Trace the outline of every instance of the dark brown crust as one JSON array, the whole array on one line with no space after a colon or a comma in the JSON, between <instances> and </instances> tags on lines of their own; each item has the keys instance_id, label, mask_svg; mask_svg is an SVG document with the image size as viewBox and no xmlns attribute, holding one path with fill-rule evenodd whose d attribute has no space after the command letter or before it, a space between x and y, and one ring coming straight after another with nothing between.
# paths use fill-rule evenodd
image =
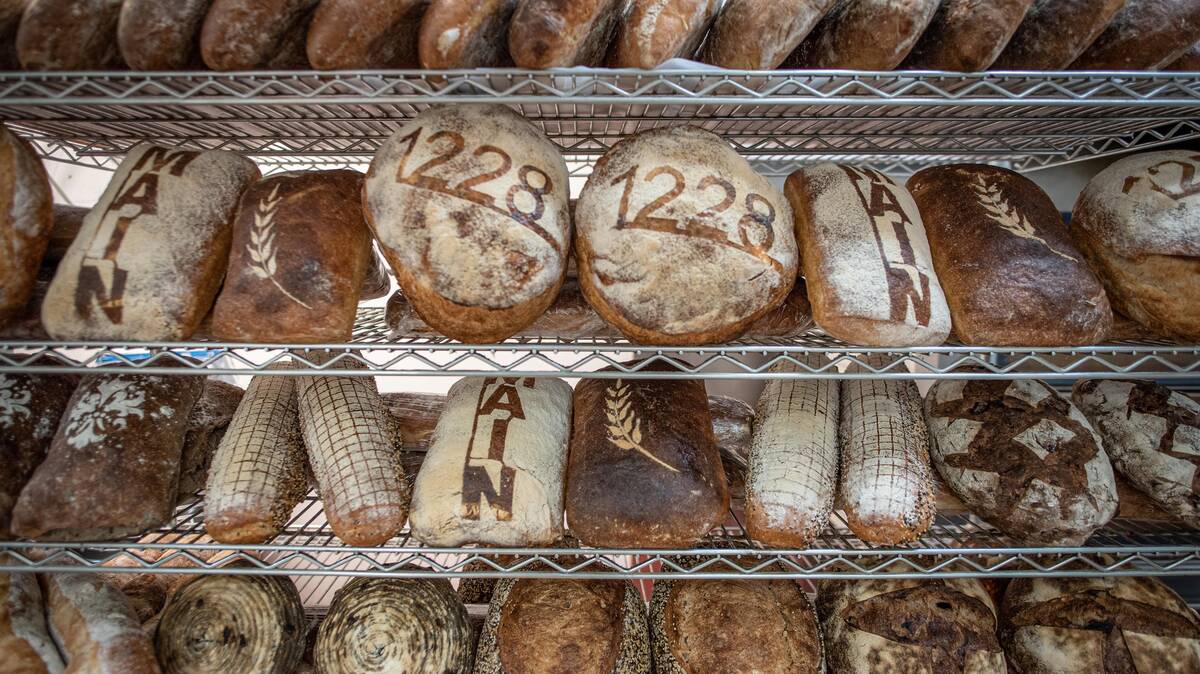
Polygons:
<instances>
[{"instance_id":1,"label":"dark brown crust","mask_svg":"<svg viewBox=\"0 0 1200 674\"><path fill-rule=\"evenodd\" d=\"M724 519L729 503L727 484L712 434L710 414L703 384L698 381L668 380L613 380L585 380L576 387L573 398L574 416L567 471L566 509L569 526L584 544L600 547L635 548L688 548ZM650 366L650 371L669 371L666 367ZM611 435L610 427L622 430L619 437ZM617 442L645 450L622 448Z\"/></svg>"},{"instance_id":2,"label":"dark brown crust","mask_svg":"<svg viewBox=\"0 0 1200 674\"><path fill-rule=\"evenodd\" d=\"M118 40L123 58L131 69L144 71L179 70L202 65L198 48L201 28L213 0L125 0L121 10L118 32Z\"/></svg>"},{"instance_id":3,"label":"dark brown crust","mask_svg":"<svg viewBox=\"0 0 1200 674\"><path fill-rule=\"evenodd\" d=\"M943 0L931 23L900 68L976 72L986 70L1001 53L1025 16L1033 0Z\"/></svg>"},{"instance_id":4,"label":"dark brown crust","mask_svg":"<svg viewBox=\"0 0 1200 674\"><path fill-rule=\"evenodd\" d=\"M79 233L84 219L90 210L90 208L55 203L52 208L53 220L46 252L42 259L43 266L50 264L56 265L66 254L69 247Z\"/></svg>"},{"instance_id":5,"label":"dark brown crust","mask_svg":"<svg viewBox=\"0 0 1200 674\"><path fill-rule=\"evenodd\" d=\"M1060 70L1066 68L1086 49L1091 45L1116 13L1124 6L1126 0L1036 0L1004 50L992 65L993 70Z\"/></svg>"},{"instance_id":6,"label":"dark brown crust","mask_svg":"<svg viewBox=\"0 0 1200 674\"><path fill-rule=\"evenodd\" d=\"M17 35L22 15L28 0L0 0L0 71L14 71L20 69L17 45Z\"/></svg>"},{"instance_id":7,"label":"dark brown crust","mask_svg":"<svg viewBox=\"0 0 1200 674\"><path fill-rule=\"evenodd\" d=\"M581 674L610 674L617 663L622 632L625 585L619 581L544 580L523 579L514 583L502 608L496 636L499 660L505 672L557 672Z\"/></svg>"},{"instance_id":8,"label":"dark brown crust","mask_svg":"<svg viewBox=\"0 0 1200 674\"><path fill-rule=\"evenodd\" d=\"M218 339L243 342L290 343L338 343L350 340L359 296L371 254L370 236L362 209L362 175L353 170L289 172L264 178L243 192L233 230L232 245L224 286L213 311L212 332Z\"/></svg>"},{"instance_id":9,"label":"dark brown crust","mask_svg":"<svg viewBox=\"0 0 1200 674\"><path fill-rule=\"evenodd\" d=\"M378 299L386 297L391 289L391 278L387 271L387 264L372 247L369 257L367 270L364 276L359 297L360 302Z\"/></svg>"},{"instance_id":10,"label":"dark brown crust","mask_svg":"<svg viewBox=\"0 0 1200 674\"><path fill-rule=\"evenodd\" d=\"M717 0L664 0L639 0L630 3L631 10L620 22L615 40L608 54L607 63L609 67L652 69L672 58L691 58L695 53L719 9ZM642 24L653 11L654 30L647 32Z\"/></svg>"},{"instance_id":11,"label":"dark brown crust","mask_svg":"<svg viewBox=\"0 0 1200 674\"><path fill-rule=\"evenodd\" d=\"M1096 40L1070 65L1070 70L1156 70L1172 63L1200 40L1200 3L1195 0L1128 0Z\"/></svg>"},{"instance_id":12,"label":"dark brown crust","mask_svg":"<svg viewBox=\"0 0 1200 674\"><path fill-rule=\"evenodd\" d=\"M314 14L307 36L307 56L313 67L320 70L419 68L418 49L418 33L429 0L323 0Z\"/></svg>"},{"instance_id":13,"label":"dark brown crust","mask_svg":"<svg viewBox=\"0 0 1200 674\"><path fill-rule=\"evenodd\" d=\"M78 377L11 373L0 375L0 391L4 392L9 405L0 407L0 466L5 467L0 473L0 541L11 536L9 528L13 508L21 491L44 459L50 446L54 431L78 382Z\"/></svg>"},{"instance_id":14,"label":"dark brown crust","mask_svg":"<svg viewBox=\"0 0 1200 674\"><path fill-rule=\"evenodd\" d=\"M237 386L215 379L206 379L201 396L194 407L190 416L181 452L181 465L177 496L181 500L195 496L205 485L212 458L234 414L244 395L244 390Z\"/></svg>"},{"instance_id":15,"label":"dark brown crust","mask_svg":"<svg viewBox=\"0 0 1200 674\"><path fill-rule=\"evenodd\" d=\"M819 69L844 69L878 71L892 70L902 62L931 21L939 4L939 0L845 0L833 8L785 62L786 68Z\"/></svg>"},{"instance_id":16,"label":"dark brown crust","mask_svg":"<svg viewBox=\"0 0 1200 674\"><path fill-rule=\"evenodd\" d=\"M1200 41L1189 49L1180 57L1165 67L1164 70L1193 72L1200 71Z\"/></svg>"},{"instance_id":17,"label":"dark brown crust","mask_svg":"<svg viewBox=\"0 0 1200 674\"><path fill-rule=\"evenodd\" d=\"M622 0L520 0L510 26L508 39L509 51L518 67L537 69L583 65L600 66L614 37L621 15Z\"/></svg>"},{"instance_id":18,"label":"dark brown crust","mask_svg":"<svg viewBox=\"0 0 1200 674\"><path fill-rule=\"evenodd\" d=\"M26 70L60 71L65 70L117 70L124 66L118 47L117 29L122 0L31 0L23 16L17 35L17 48L22 68Z\"/></svg>"},{"instance_id":19,"label":"dark brown crust","mask_svg":"<svg viewBox=\"0 0 1200 674\"><path fill-rule=\"evenodd\" d=\"M513 62L508 50L507 37L511 20L518 0L432 0L421 25L419 39L419 55L422 66L427 69L445 69L512 66ZM443 42L444 35L458 35L456 40Z\"/></svg>"},{"instance_id":20,"label":"dark brown crust","mask_svg":"<svg viewBox=\"0 0 1200 674\"><path fill-rule=\"evenodd\" d=\"M308 25L319 0L214 0L201 30L200 47L204 62L213 70L224 71L307 68L308 63L305 51Z\"/></svg>"},{"instance_id":21,"label":"dark brown crust","mask_svg":"<svg viewBox=\"0 0 1200 674\"><path fill-rule=\"evenodd\" d=\"M781 65L803 40L822 17L836 4L836 0L729 0L721 11L710 32L700 58L703 62L731 69L774 69Z\"/></svg>"},{"instance_id":22,"label":"dark brown crust","mask_svg":"<svg viewBox=\"0 0 1200 674\"><path fill-rule=\"evenodd\" d=\"M45 169L30 145L23 139L0 126L0 328L17 317L32 295L39 268L49 242L53 225L52 192Z\"/></svg>"},{"instance_id":23,"label":"dark brown crust","mask_svg":"<svg viewBox=\"0 0 1200 674\"><path fill-rule=\"evenodd\" d=\"M978 165L949 165L923 169L907 182L925 223L936 272L949 303L955 335L965 344L1008 346L1048 346L1093 344L1103 339L1112 328L1110 304L1099 281L1070 241L1069 231L1048 195L1027 178L998 167ZM989 210L986 199L1000 199Z\"/></svg>"}]
</instances>

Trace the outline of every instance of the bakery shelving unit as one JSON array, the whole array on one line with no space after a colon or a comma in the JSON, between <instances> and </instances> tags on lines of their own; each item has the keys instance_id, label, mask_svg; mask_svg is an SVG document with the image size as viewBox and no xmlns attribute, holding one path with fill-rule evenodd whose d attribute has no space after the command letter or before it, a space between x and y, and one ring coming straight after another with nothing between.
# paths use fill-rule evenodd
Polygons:
<instances>
[{"instance_id":1,"label":"bakery shelving unit","mask_svg":"<svg viewBox=\"0 0 1200 674\"><path fill-rule=\"evenodd\" d=\"M366 166L378 145L404 120L434 104L491 102L515 106L562 148L578 184L588 175L596 158L620 139L653 127L692 123L721 134L762 173L780 179L801 163L838 158L903 176L931 163L972 160L1027 171L1200 137L1200 73L987 73L740 72L705 69L652 72L574 69L565 71L163 73L0 73L0 121L29 138L45 160L112 172L127 149L143 139L178 147L227 149L250 155L265 171ZM298 507L284 533L266 545L217 545L203 536L202 499L181 506L172 524L141 538L91 543L0 542L0 569L25 571L82 568L118 572L287 574L315 584L332 575L391 575L633 577L862 577L866 576L1179 575L1200 573L1200 534L1166 521L1117 519L1078 548L1022 548L966 512L944 511L923 539L900 548L869 548L836 519L810 550L765 550L748 540L735 514L695 550L442 549L425 547L404 535L380 548L346 548L332 535L314 496ZM748 340L708 348L640 347L618 339L523 338L481 347L435 338L392 338L380 309L362 308L352 342L327 345L232 345L198 339L180 345L0 341L0 372L131 371L164 374L248 374L286 356L302 359L294 374L319 372L354 361L363 367L342 372L359 375L529 375L576 377L663 377L645 366L661 360L680 368L672 377L767 378L769 366L784 359L801 367L796 377L976 378L1046 378L1065 385L1079 376L1153 378L1186 387L1200 379L1200 346L1145 339L1057 349L982 348L957 345L917 349L863 349L814 332L797 338ZM823 353L816 366L804 356Z\"/></svg>"}]
</instances>

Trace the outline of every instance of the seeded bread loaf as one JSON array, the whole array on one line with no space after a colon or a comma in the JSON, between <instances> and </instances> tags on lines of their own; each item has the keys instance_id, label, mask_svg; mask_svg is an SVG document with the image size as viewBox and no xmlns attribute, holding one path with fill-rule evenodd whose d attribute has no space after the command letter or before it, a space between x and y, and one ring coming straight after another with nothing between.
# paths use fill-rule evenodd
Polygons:
<instances>
[{"instance_id":1,"label":"seeded bread loaf","mask_svg":"<svg viewBox=\"0 0 1200 674\"><path fill-rule=\"evenodd\" d=\"M117 70L124 66L118 46L117 32L122 0L28 0L15 40L21 65L24 70L57 71Z\"/></svg>"},{"instance_id":2,"label":"seeded bread loaf","mask_svg":"<svg viewBox=\"0 0 1200 674\"><path fill-rule=\"evenodd\" d=\"M1069 67L1073 70L1156 70L1169 65L1189 50L1200 38L1200 4L1192 0L1126 0L1125 4L1096 39Z\"/></svg>"},{"instance_id":3,"label":"seeded bread loaf","mask_svg":"<svg viewBox=\"0 0 1200 674\"><path fill-rule=\"evenodd\" d=\"M13 509L20 493L44 459L49 449L56 430L78 381L78 377L70 376L0 373L0 463L5 469L0 472L0 540L11 538L10 523Z\"/></svg>"},{"instance_id":4,"label":"seeded bread loaf","mask_svg":"<svg viewBox=\"0 0 1200 674\"><path fill-rule=\"evenodd\" d=\"M204 66L199 52L200 32L213 0L173 0L166 2L159 0L123 0L117 34L122 57L131 69L145 71L182 70Z\"/></svg>"},{"instance_id":5,"label":"seeded bread loaf","mask_svg":"<svg viewBox=\"0 0 1200 674\"><path fill-rule=\"evenodd\" d=\"M623 16L607 60L609 67L652 69L672 58L691 58L699 47L720 7L720 0L632 0L627 14Z\"/></svg>"},{"instance_id":6,"label":"seeded bread loaf","mask_svg":"<svg viewBox=\"0 0 1200 674\"><path fill-rule=\"evenodd\" d=\"M992 65L993 70L1061 70L1066 68L1086 49L1090 46L1125 4L1126 0L1035 0L1025 17L1001 54Z\"/></svg>"},{"instance_id":7,"label":"seeded bread loaf","mask_svg":"<svg viewBox=\"0 0 1200 674\"><path fill-rule=\"evenodd\" d=\"M306 38L311 20L319 0L213 0L200 34L200 49L204 61L212 70L229 71L264 69L305 69L309 67L306 51Z\"/></svg>"},{"instance_id":8,"label":"seeded bread loaf","mask_svg":"<svg viewBox=\"0 0 1200 674\"><path fill-rule=\"evenodd\" d=\"M892 70L901 64L930 23L941 0L839 0L784 63L786 68L821 69L844 69L878 71Z\"/></svg>"},{"instance_id":9,"label":"seeded bread loaf","mask_svg":"<svg viewBox=\"0 0 1200 674\"><path fill-rule=\"evenodd\" d=\"M508 49L508 33L511 19L517 5L517 0L432 0L421 24L419 39L419 56L422 67L429 69L443 69L510 66L514 63Z\"/></svg>"},{"instance_id":10,"label":"seeded bread loaf","mask_svg":"<svg viewBox=\"0 0 1200 674\"><path fill-rule=\"evenodd\" d=\"M42 163L27 143L0 125L0 228L0 328L17 317L33 293L35 280L50 238L53 224L52 197L49 181Z\"/></svg>"},{"instance_id":11,"label":"seeded bread loaf","mask_svg":"<svg viewBox=\"0 0 1200 674\"><path fill-rule=\"evenodd\" d=\"M0 573L0 669L13 674L59 674L65 668L62 658L51 638L47 625L45 604L37 576L31 573Z\"/></svg>"},{"instance_id":12,"label":"seeded bread loaf","mask_svg":"<svg viewBox=\"0 0 1200 674\"><path fill-rule=\"evenodd\" d=\"M519 0L510 25L508 38L509 50L517 66L532 69L578 66L597 66L602 64L628 4L625 0Z\"/></svg>"},{"instance_id":13,"label":"seeded bread loaf","mask_svg":"<svg viewBox=\"0 0 1200 674\"><path fill-rule=\"evenodd\" d=\"M419 67L418 52L418 36L422 19L430 0L322 0L313 16L307 37L307 57L313 67L320 70L385 69L410 69Z\"/></svg>"},{"instance_id":14,"label":"seeded bread loaf","mask_svg":"<svg viewBox=\"0 0 1200 674\"><path fill-rule=\"evenodd\" d=\"M1034 0L942 0L931 23L902 64L902 69L977 72L986 70L999 56L1026 15Z\"/></svg>"},{"instance_id":15,"label":"seeded bread loaf","mask_svg":"<svg viewBox=\"0 0 1200 674\"><path fill-rule=\"evenodd\" d=\"M703 62L730 69L768 70L778 68L809 33L821 18L836 4L837 0L727 0L712 27L700 57Z\"/></svg>"}]
</instances>

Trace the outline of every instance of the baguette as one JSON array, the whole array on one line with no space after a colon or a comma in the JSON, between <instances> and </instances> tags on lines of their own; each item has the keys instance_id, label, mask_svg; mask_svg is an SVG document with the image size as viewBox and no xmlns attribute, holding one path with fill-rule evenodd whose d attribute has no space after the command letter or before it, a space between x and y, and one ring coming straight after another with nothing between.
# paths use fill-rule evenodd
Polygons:
<instances>
[{"instance_id":1,"label":"baguette","mask_svg":"<svg viewBox=\"0 0 1200 674\"><path fill-rule=\"evenodd\" d=\"M70 666L63 674L160 674L153 646L120 590L104 581L96 574L67 573L42 576L51 633Z\"/></svg>"}]
</instances>

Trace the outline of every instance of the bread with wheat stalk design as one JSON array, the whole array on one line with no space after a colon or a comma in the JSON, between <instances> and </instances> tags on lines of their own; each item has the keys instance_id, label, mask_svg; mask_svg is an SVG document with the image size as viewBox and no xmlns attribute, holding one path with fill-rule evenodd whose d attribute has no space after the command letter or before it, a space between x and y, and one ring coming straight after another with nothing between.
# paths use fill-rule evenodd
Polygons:
<instances>
[{"instance_id":1,"label":"bread with wheat stalk design","mask_svg":"<svg viewBox=\"0 0 1200 674\"><path fill-rule=\"evenodd\" d=\"M1033 226L1023 214L1018 213L1003 197L997 184L989 184L983 176L976 174L973 179L971 184L988 216L994 220L1005 230L1018 237L1033 240L1043 245L1053 253L1069 260L1075 261L1074 257L1056 250L1046 241L1037 235Z\"/></svg>"},{"instance_id":2,"label":"bread with wheat stalk design","mask_svg":"<svg viewBox=\"0 0 1200 674\"><path fill-rule=\"evenodd\" d=\"M275 245L275 216L281 200L277 193L280 186L276 185L268 196L261 200L256 207L253 226L250 232L250 241L247 245L247 251L252 261L249 268L254 275L261 279L268 280L290 299L308 309L313 308L288 291L275 277L277 269Z\"/></svg>"},{"instance_id":3,"label":"bread with wheat stalk design","mask_svg":"<svg viewBox=\"0 0 1200 674\"><path fill-rule=\"evenodd\" d=\"M628 385L618 378L615 386L608 388L605 402L609 441L619 448L626 451L637 451L656 463L673 472L679 472L676 468L659 459L642 446L641 420L631 408Z\"/></svg>"}]
</instances>

